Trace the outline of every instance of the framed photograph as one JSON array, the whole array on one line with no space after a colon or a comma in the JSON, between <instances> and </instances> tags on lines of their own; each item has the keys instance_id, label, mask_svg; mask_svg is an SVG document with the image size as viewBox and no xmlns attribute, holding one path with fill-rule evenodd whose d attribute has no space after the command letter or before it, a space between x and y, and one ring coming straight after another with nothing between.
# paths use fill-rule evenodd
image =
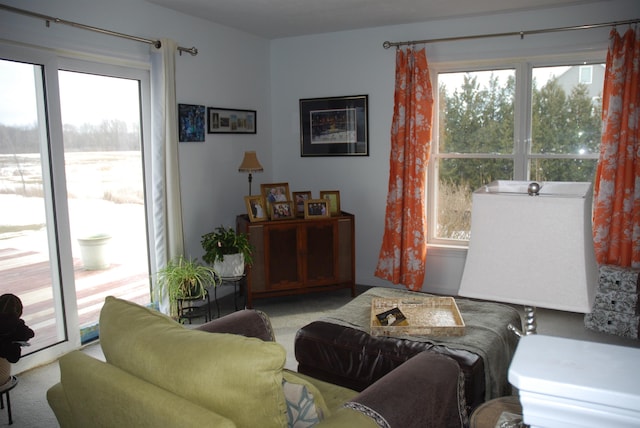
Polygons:
<instances>
[{"instance_id":1,"label":"framed photograph","mask_svg":"<svg viewBox=\"0 0 640 428\"><path fill-rule=\"evenodd\" d=\"M290 194L289 187L288 183L262 183L261 186L261 195L265 197L266 202L269 204L273 202L285 202L291 200Z\"/></svg>"},{"instance_id":2,"label":"framed photograph","mask_svg":"<svg viewBox=\"0 0 640 428\"><path fill-rule=\"evenodd\" d=\"M311 199L305 201L304 218L307 219L325 218L330 217L330 201L325 199Z\"/></svg>"},{"instance_id":3,"label":"framed photograph","mask_svg":"<svg viewBox=\"0 0 640 428\"><path fill-rule=\"evenodd\" d=\"M179 142L205 142L205 135L204 131L205 127L205 106L185 104L178 104L179 136Z\"/></svg>"},{"instance_id":4,"label":"framed photograph","mask_svg":"<svg viewBox=\"0 0 640 428\"><path fill-rule=\"evenodd\" d=\"M211 107L207 108L208 124L208 128L207 132L210 134L223 133L235 133L256 134L257 127L256 118L256 110L250 110L226 109Z\"/></svg>"},{"instance_id":5,"label":"framed photograph","mask_svg":"<svg viewBox=\"0 0 640 428\"><path fill-rule=\"evenodd\" d=\"M292 192L293 200L295 206L296 212L296 216L300 217L304 217L304 201L312 198L311 191L299 191L297 192Z\"/></svg>"},{"instance_id":6,"label":"framed photograph","mask_svg":"<svg viewBox=\"0 0 640 428\"><path fill-rule=\"evenodd\" d=\"M320 199L325 199L330 201L330 212L331 216L337 216L341 214L340 203L340 191L320 191Z\"/></svg>"},{"instance_id":7,"label":"framed photograph","mask_svg":"<svg viewBox=\"0 0 640 428\"><path fill-rule=\"evenodd\" d=\"M271 219L274 220L290 219L295 217L295 214L293 201L287 201L283 202L271 202Z\"/></svg>"},{"instance_id":8,"label":"framed photograph","mask_svg":"<svg viewBox=\"0 0 640 428\"><path fill-rule=\"evenodd\" d=\"M368 95L306 99L300 99L301 156L369 156L368 129Z\"/></svg>"},{"instance_id":9,"label":"framed photograph","mask_svg":"<svg viewBox=\"0 0 640 428\"><path fill-rule=\"evenodd\" d=\"M268 219L265 201L263 195L255 195L253 196L246 196L244 197L248 215L250 222L264 221Z\"/></svg>"}]
</instances>

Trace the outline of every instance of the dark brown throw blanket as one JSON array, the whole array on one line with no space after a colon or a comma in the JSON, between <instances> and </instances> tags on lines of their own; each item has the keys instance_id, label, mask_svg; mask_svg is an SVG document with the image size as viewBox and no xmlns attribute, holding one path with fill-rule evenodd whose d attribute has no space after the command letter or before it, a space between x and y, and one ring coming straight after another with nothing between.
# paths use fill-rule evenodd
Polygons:
<instances>
[{"instance_id":1,"label":"dark brown throw blanket","mask_svg":"<svg viewBox=\"0 0 640 428\"><path fill-rule=\"evenodd\" d=\"M521 320L518 311L507 305L489 302L482 302L456 298L456 302L465 324L465 334L461 336L432 337L428 336L399 336L404 339L443 345L453 349L463 349L477 354L483 359L485 368L486 394L486 400L511 394L511 388L507 378L508 368L516 348L518 339L516 335L508 330L507 326L511 323L520 328ZM383 298L427 297L433 295L389 288L378 287L370 289L342 307L327 314L321 321L333 323L357 329L363 331L370 332L371 300L376 297Z\"/></svg>"}]
</instances>

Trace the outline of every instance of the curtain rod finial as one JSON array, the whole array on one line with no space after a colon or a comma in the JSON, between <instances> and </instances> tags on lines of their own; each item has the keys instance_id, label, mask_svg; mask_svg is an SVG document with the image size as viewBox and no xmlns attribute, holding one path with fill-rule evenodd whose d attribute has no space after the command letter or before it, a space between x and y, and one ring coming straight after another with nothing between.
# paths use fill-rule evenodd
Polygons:
<instances>
[{"instance_id":1,"label":"curtain rod finial","mask_svg":"<svg viewBox=\"0 0 640 428\"><path fill-rule=\"evenodd\" d=\"M383 48L385 49L389 49L391 47L391 43L389 41L385 41L384 43L383 41Z\"/></svg>"}]
</instances>

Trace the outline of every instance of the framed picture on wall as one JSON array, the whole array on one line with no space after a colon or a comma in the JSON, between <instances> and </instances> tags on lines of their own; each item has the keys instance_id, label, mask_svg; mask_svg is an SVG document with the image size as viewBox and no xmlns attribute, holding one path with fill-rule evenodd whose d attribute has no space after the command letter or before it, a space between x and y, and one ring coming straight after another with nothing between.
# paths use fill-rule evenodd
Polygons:
<instances>
[{"instance_id":1,"label":"framed picture on wall","mask_svg":"<svg viewBox=\"0 0 640 428\"><path fill-rule=\"evenodd\" d=\"M208 123L207 133L212 134L220 133L251 134L256 134L257 130L256 117L257 114L255 110L226 109L220 108L210 107L207 109Z\"/></svg>"},{"instance_id":2,"label":"framed picture on wall","mask_svg":"<svg viewBox=\"0 0 640 428\"><path fill-rule=\"evenodd\" d=\"M205 142L205 135L204 131L205 127L205 106L185 104L178 104L179 136L179 142Z\"/></svg>"},{"instance_id":3,"label":"framed picture on wall","mask_svg":"<svg viewBox=\"0 0 640 428\"><path fill-rule=\"evenodd\" d=\"M368 129L368 95L351 96L305 99L300 99L300 110L301 156L369 156Z\"/></svg>"}]
</instances>

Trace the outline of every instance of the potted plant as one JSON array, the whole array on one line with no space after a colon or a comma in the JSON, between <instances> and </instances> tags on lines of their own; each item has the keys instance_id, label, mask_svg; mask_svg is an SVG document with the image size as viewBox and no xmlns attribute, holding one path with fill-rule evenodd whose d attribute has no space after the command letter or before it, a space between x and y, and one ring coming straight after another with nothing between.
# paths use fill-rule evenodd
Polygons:
<instances>
[{"instance_id":1,"label":"potted plant","mask_svg":"<svg viewBox=\"0 0 640 428\"><path fill-rule=\"evenodd\" d=\"M201 244L205 252L203 260L213 266L215 270L219 273L221 277L238 277L244 275L244 266L252 263L252 254L253 248L247 235L243 233L237 233L232 227L226 228L221 225L213 231L202 236Z\"/></svg>"},{"instance_id":2,"label":"potted plant","mask_svg":"<svg viewBox=\"0 0 640 428\"><path fill-rule=\"evenodd\" d=\"M217 286L219 281L217 273L214 268L201 264L197 260L188 259L181 256L168 262L166 266L158 271L157 275L158 293L162 293L166 290L169 296L171 307L171 316L177 315L177 308L176 304L178 299L188 299L205 298L208 286Z\"/></svg>"}]
</instances>

